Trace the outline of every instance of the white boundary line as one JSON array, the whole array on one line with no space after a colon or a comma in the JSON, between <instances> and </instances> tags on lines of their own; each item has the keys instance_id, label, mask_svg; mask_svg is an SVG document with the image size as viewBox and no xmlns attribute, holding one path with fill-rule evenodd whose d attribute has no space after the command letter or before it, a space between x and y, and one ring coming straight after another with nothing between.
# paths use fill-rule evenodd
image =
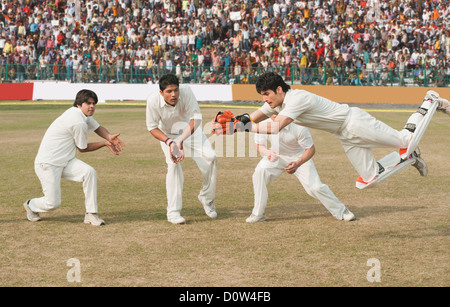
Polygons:
<instances>
[{"instance_id":1,"label":"white boundary line","mask_svg":"<svg viewBox=\"0 0 450 307\"><path fill-rule=\"evenodd\" d=\"M0 106L7 105L71 105L74 103L70 101L64 102L47 102L35 101L31 102L27 101L7 102L0 102ZM205 108L212 108L235 109L257 109L261 106L247 105L239 105L217 104L205 104L199 103L199 106ZM389 112L408 113L415 112L417 109L384 109L380 108L375 109L371 109L361 108L364 110L370 112ZM147 104L144 102L107 102L105 103L100 103L101 105L106 104L104 105L119 106L144 106Z\"/></svg>"}]
</instances>

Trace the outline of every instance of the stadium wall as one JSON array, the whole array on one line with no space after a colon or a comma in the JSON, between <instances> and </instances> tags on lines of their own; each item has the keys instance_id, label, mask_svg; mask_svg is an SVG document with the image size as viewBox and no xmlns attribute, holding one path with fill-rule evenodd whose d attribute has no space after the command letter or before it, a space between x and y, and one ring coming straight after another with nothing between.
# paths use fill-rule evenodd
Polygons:
<instances>
[{"instance_id":1,"label":"stadium wall","mask_svg":"<svg viewBox=\"0 0 450 307\"><path fill-rule=\"evenodd\" d=\"M296 89L302 89L324 97L336 102L345 103L373 103L396 104L421 104L424 96L427 90L431 89L437 92L444 98L450 100L450 88L401 87L365 86L322 86L318 85L310 86L292 85L291 88ZM254 85L233 85L233 100L249 100L247 101L261 100L261 96L257 93Z\"/></svg>"},{"instance_id":2,"label":"stadium wall","mask_svg":"<svg viewBox=\"0 0 450 307\"><path fill-rule=\"evenodd\" d=\"M78 91L82 89L90 89L96 92L99 98L99 102L116 101L145 101L150 93L159 89L158 85L154 84L83 84L64 82L31 82L29 83L6 83L0 84L0 100L62 101L66 100L73 101ZM293 89L303 89L337 102L346 103L375 103L398 104L420 104L427 90L432 89L436 91L443 97L450 100L450 88L398 87L375 87L353 86L308 86L292 85ZM254 85L223 85L189 84L199 101L217 101L221 102L242 101L261 101L262 96L257 93Z\"/></svg>"}]
</instances>

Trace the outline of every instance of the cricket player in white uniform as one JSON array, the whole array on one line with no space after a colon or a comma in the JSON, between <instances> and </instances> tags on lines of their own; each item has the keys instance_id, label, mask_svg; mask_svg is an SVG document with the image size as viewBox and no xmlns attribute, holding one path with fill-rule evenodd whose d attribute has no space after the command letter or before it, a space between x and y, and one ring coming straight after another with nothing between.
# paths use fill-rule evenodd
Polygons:
<instances>
[{"instance_id":1,"label":"cricket player in white uniform","mask_svg":"<svg viewBox=\"0 0 450 307\"><path fill-rule=\"evenodd\" d=\"M113 154L118 155L123 148L123 143L118 137L120 133L111 135L106 128L102 127L93 117L98 99L96 94L89 90L82 90L78 92L73 106L56 119L50 126L46 132L40 145L38 153L35 159L35 171L40 180L44 194L43 197L30 199L23 204L29 220L34 222L41 220L39 213L53 210L61 205L61 178L73 181L83 182L83 189L85 196L85 202L86 212L84 222L96 226L104 225L105 221L98 217L97 191L97 175L95 169L75 157L77 148L80 152L90 152L107 146ZM92 131L107 141L88 143L88 135Z\"/></svg>"},{"instance_id":2,"label":"cricket player in white uniform","mask_svg":"<svg viewBox=\"0 0 450 307\"><path fill-rule=\"evenodd\" d=\"M268 199L268 192L267 185L275 180L284 172L295 175L309 195L319 200L334 217L339 220L351 221L355 219L354 214L348 210L344 204L337 198L327 185L322 183L313 161L312 158L315 153L315 148L311 134L307 128L299 125L289 124L277 134L272 135L264 134L255 134L255 143L257 151L264 155L263 159L259 162L253 175L254 197L254 207L252 213L246 220L248 223L265 221L265 209ZM264 122L271 121L277 116L273 116ZM272 146L269 150L267 146L269 141Z\"/></svg>"},{"instance_id":3,"label":"cricket player in white uniform","mask_svg":"<svg viewBox=\"0 0 450 307\"><path fill-rule=\"evenodd\" d=\"M198 103L190 87L186 85L179 85L179 80L175 75L166 74L159 81L160 90L150 95L147 100L146 123L150 134L160 141L161 147L165 155L168 168L166 179L166 189L168 202L167 211L168 221L174 224L183 224L187 221L181 216L184 175L180 162L184 159L185 153L189 153L198 166L203 178L202 189L197 197L203 206L206 214L211 218L217 218L214 202L216 188L217 156L208 139L201 129L196 129L201 125L202 115Z\"/></svg>"},{"instance_id":4,"label":"cricket player in white uniform","mask_svg":"<svg viewBox=\"0 0 450 307\"><path fill-rule=\"evenodd\" d=\"M214 130L217 134L244 131L249 131L257 133L272 134L276 133L292 122L311 128L327 131L337 136L340 140L347 156L359 175L356 184L357 188L362 188L376 180L384 170L384 166L377 162L372 152L372 148L389 148L406 149L413 137L415 129L427 113L432 104L438 104L436 108L450 116L450 104L447 100L442 98L435 91L428 91L423 103L415 113L410 116L404 128L400 132L376 119L368 113L359 108L337 103L304 90L292 90L284 81L280 75L272 72L268 72L260 76L256 84L256 89L263 97L264 105L250 115L246 114L240 115L231 120L232 126L225 123L228 118L222 119L223 114L218 114L214 120L213 127L219 127ZM422 176L426 176L428 171L425 162L420 157L420 153L416 149L414 165ZM258 123L274 114L279 114L273 123L264 124Z\"/></svg>"}]
</instances>

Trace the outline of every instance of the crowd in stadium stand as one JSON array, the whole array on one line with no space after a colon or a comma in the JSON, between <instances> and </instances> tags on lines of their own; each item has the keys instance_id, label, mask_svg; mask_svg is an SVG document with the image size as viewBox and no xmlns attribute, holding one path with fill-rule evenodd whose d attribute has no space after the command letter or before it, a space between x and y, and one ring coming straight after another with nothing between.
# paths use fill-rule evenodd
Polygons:
<instances>
[{"instance_id":1,"label":"crowd in stadium stand","mask_svg":"<svg viewBox=\"0 0 450 307\"><path fill-rule=\"evenodd\" d=\"M156 82L159 73L170 71L177 74L183 82L225 82L224 75L240 76L240 82L251 83L258 73L267 69L277 69L288 78L291 66L302 70L315 67L318 71L340 69L352 73L361 71L361 78L373 76L373 80L381 81L383 72L392 69L400 72L409 70L419 80L424 72L433 73L435 85L449 84L450 66L450 6L448 0L255 0L89 0L85 1L75 0L0 0L0 75L3 80L6 74L19 82L29 78L69 80L75 82L87 82L88 72L96 72L95 82Z\"/></svg>"}]
</instances>

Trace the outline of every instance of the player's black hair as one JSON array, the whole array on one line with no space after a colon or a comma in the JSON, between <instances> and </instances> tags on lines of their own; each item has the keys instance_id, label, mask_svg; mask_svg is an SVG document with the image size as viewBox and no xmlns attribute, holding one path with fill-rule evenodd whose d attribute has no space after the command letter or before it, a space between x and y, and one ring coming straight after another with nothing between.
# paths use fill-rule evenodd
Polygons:
<instances>
[{"instance_id":1,"label":"player's black hair","mask_svg":"<svg viewBox=\"0 0 450 307\"><path fill-rule=\"evenodd\" d=\"M166 74L162 76L159 81L159 87L161 91L164 91L167 86L171 85L175 85L179 87L179 81L177 77L173 74Z\"/></svg>"},{"instance_id":2,"label":"player's black hair","mask_svg":"<svg viewBox=\"0 0 450 307\"><path fill-rule=\"evenodd\" d=\"M281 86L283 91L286 92L291 88L288 84L287 85L281 76L273 72L268 72L263 74L258 78L258 79L256 83L256 89L259 94L263 91L271 90L275 92L279 85L280 86Z\"/></svg>"},{"instance_id":3,"label":"player's black hair","mask_svg":"<svg viewBox=\"0 0 450 307\"><path fill-rule=\"evenodd\" d=\"M83 102L87 102L89 98L93 98L95 102L96 105L98 101L97 93L96 95L96 93L92 91L87 89L82 89L84 90L80 90L77 94L73 105L74 107L81 106Z\"/></svg>"}]
</instances>

